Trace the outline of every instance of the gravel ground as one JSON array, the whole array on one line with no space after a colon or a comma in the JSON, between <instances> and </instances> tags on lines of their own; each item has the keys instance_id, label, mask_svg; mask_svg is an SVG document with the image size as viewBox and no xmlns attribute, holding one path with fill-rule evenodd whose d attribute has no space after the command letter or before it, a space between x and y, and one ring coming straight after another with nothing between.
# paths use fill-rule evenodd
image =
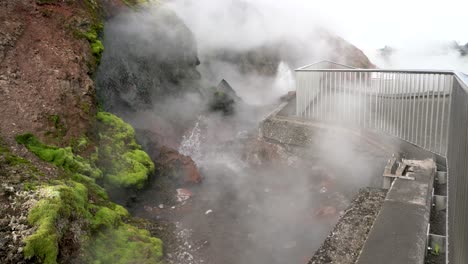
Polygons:
<instances>
[{"instance_id":1,"label":"gravel ground","mask_svg":"<svg viewBox=\"0 0 468 264\"><path fill-rule=\"evenodd\" d=\"M385 199L386 191L380 189L364 188L359 193L333 230L326 239L322 245L308 263L311 264L337 263L344 264L350 264L355 263L359 255L360 251L366 240L369 232Z\"/></svg>"}]
</instances>

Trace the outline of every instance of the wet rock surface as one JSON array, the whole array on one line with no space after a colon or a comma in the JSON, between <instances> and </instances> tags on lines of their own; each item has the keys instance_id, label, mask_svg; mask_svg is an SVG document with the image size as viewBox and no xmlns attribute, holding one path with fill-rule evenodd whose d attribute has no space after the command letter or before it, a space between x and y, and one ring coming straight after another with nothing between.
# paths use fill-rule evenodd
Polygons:
<instances>
[{"instance_id":1,"label":"wet rock surface","mask_svg":"<svg viewBox=\"0 0 468 264\"><path fill-rule=\"evenodd\" d=\"M386 197L386 191L381 189L376 189L366 188L361 190L344 214L340 219L335 227L317 251L308 264L318 264L331 263L350 264L355 263L366 240L372 226Z\"/></svg>"},{"instance_id":2,"label":"wet rock surface","mask_svg":"<svg viewBox=\"0 0 468 264\"><path fill-rule=\"evenodd\" d=\"M197 166L191 158L187 156L181 154L176 150L164 146L160 148L160 154L157 160L157 165L159 170L164 173L171 173L172 177L176 184L182 186L201 183L202 177L198 170Z\"/></svg>"},{"instance_id":3,"label":"wet rock surface","mask_svg":"<svg viewBox=\"0 0 468 264\"><path fill-rule=\"evenodd\" d=\"M211 117L202 117L186 135L178 150L185 155L190 155L204 177L203 183L184 187L174 184L170 187L174 191L166 192L168 199L164 198L161 193L162 188L157 184L141 193L131 209L132 213L143 218L172 222L176 227L172 235L177 243L166 248L166 258L169 263L225 263L229 264L250 263L306 263L310 258L313 251L317 249L349 206L350 202L362 184L370 185L370 179L380 173L374 173L374 167L355 168L357 164L380 161L382 155L377 155L375 150L362 153L366 160L353 163L341 162L337 166L336 161L326 149L297 149L264 141L253 131L231 118L221 120Z\"/></svg>"}]
</instances>

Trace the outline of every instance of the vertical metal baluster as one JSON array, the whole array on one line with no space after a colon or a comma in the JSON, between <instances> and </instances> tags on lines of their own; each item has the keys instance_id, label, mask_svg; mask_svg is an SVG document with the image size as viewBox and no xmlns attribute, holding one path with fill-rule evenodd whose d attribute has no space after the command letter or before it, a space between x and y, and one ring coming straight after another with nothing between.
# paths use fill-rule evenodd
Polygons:
<instances>
[{"instance_id":1,"label":"vertical metal baluster","mask_svg":"<svg viewBox=\"0 0 468 264\"><path fill-rule=\"evenodd\" d=\"M326 94L327 75L327 72L324 72L324 79L322 91L322 96L320 110L320 120L324 120L325 111L324 111L326 106L324 102L325 102Z\"/></svg>"},{"instance_id":2,"label":"vertical metal baluster","mask_svg":"<svg viewBox=\"0 0 468 264\"><path fill-rule=\"evenodd\" d=\"M435 98L435 94L434 90L436 87L436 75L434 74L432 74L432 80L431 84L432 88L432 90L431 110L430 125L429 147L431 151L436 152L434 146L432 146L433 127L434 121L434 110Z\"/></svg>"},{"instance_id":3,"label":"vertical metal baluster","mask_svg":"<svg viewBox=\"0 0 468 264\"><path fill-rule=\"evenodd\" d=\"M359 126L362 126L361 118L362 106L362 98L361 100L362 94L362 74L363 73L359 72L359 79L358 102L358 122Z\"/></svg>"},{"instance_id":4,"label":"vertical metal baluster","mask_svg":"<svg viewBox=\"0 0 468 264\"><path fill-rule=\"evenodd\" d=\"M412 93L411 91L412 97L412 107L411 132L411 142L414 143L414 133L416 124L415 123L415 116L416 98L416 86L415 84L417 75L413 74L411 76L411 87Z\"/></svg>"},{"instance_id":5,"label":"vertical metal baluster","mask_svg":"<svg viewBox=\"0 0 468 264\"><path fill-rule=\"evenodd\" d=\"M312 99L311 97L312 103L309 108L310 111L310 115L311 119L316 119L316 110L315 112L316 105L318 102L318 88L319 90L318 84L319 74L318 72L314 72L312 78L312 88L313 86L312 93Z\"/></svg>"},{"instance_id":6,"label":"vertical metal baluster","mask_svg":"<svg viewBox=\"0 0 468 264\"><path fill-rule=\"evenodd\" d=\"M386 109L385 118L385 124L386 128L385 131L390 134L390 109L391 111L390 91L391 79L390 81L391 76L390 73L386 73L385 88Z\"/></svg>"},{"instance_id":7,"label":"vertical metal baluster","mask_svg":"<svg viewBox=\"0 0 468 264\"><path fill-rule=\"evenodd\" d=\"M348 121L351 119L351 115L350 110L351 109L350 105L351 95L349 89L349 81L351 78L351 74L350 72L346 72L345 77L345 91L346 111L346 121L350 122Z\"/></svg>"},{"instance_id":8,"label":"vertical metal baluster","mask_svg":"<svg viewBox=\"0 0 468 264\"><path fill-rule=\"evenodd\" d=\"M449 76L448 91L450 92L448 92L450 96L448 102L448 114L449 116L451 112L452 102L453 86L454 76L452 75ZM449 137L449 133L448 135L450 124L450 118L447 118L447 123L445 135L445 149L444 153L446 157L448 144ZM466 122L466 121L467 120L463 121Z\"/></svg>"},{"instance_id":9,"label":"vertical metal baluster","mask_svg":"<svg viewBox=\"0 0 468 264\"><path fill-rule=\"evenodd\" d=\"M340 109L341 113L342 121L346 120L346 93L345 86L346 72L342 72L341 75L341 105Z\"/></svg>"},{"instance_id":10,"label":"vertical metal baluster","mask_svg":"<svg viewBox=\"0 0 468 264\"><path fill-rule=\"evenodd\" d=\"M422 92L421 91L422 74L418 74L417 83L417 103L416 126L416 137L415 144L419 146L421 145L420 142L420 137L422 129L421 121L422 121L421 105L422 105L421 101L421 97L420 97Z\"/></svg>"},{"instance_id":11,"label":"vertical metal baluster","mask_svg":"<svg viewBox=\"0 0 468 264\"><path fill-rule=\"evenodd\" d=\"M325 77L323 89L323 95L324 95L322 99L322 104L321 111L322 109L321 116L321 120L326 120L327 101L327 89L329 76L328 78L328 72L325 72Z\"/></svg>"},{"instance_id":12,"label":"vertical metal baluster","mask_svg":"<svg viewBox=\"0 0 468 264\"><path fill-rule=\"evenodd\" d=\"M327 77L325 89L325 101L324 99L325 104L324 113L324 117L323 115L324 120L327 120L328 116L329 104L328 106L329 96L329 84L331 76L331 72L327 72L326 75Z\"/></svg>"},{"instance_id":13,"label":"vertical metal baluster","mask_svg":"<svg viewBox=\"0 0 468 264\"><path fill-rule=\"evenodd\" d=\"M338 120L338 115L339 113L337 112L338 106L338 99L337 90L338 80L339 72L335 72L334 77L334 119L337 120Z\"/></svg>"},{"instance_id":14,"label":"vertical metal baluster","mask_svg":"<svg viewBox=\"0 0 468 264\"><path fill-rule=\"evenodd\" d=\"M358 98L357 97L357 93L359 88L358 87L358 72L354 72L354 76L353 91L353 106L354 122L355 124L358 120L358 115L357 102Z\"/></svg>"},{"instance_id":15,"label":"vertical metal baluster","mask_svg":"<svg viewBox=\"0 0 468 264\"><path fill-rule=\"evenodd\" d=\"M399 98L401 95L401 77L402 77L400 73L397 73L397 84L395 98L395 112L396 130L396 134L398 138L401 138L400 115L401 111L401 99Z\"/></svg>"},{"instance_id":16,"label":"vertical metal baluster","mask_svg":"<svg viewBox=\"0 0 468 264\"><path fill-rule=\"evenodd\" d=\"M407 80L408 78L408 74L405 73L403 76L403 81L402 85L403 89L402 88L403 93L402 102L403 106L402 113L402 124L403 138L406 140L408 140L407 131L408 127L409 127L407 110L407 106L408 84Z\"/></svg>"},{"instance_id":17,"label":"vertical metal baluster","mask_svg":"<svg viewBox=\"0 0 468 264\"><path fill-rule=\"evenodd\" d=\"M442 98L442 105L441 122L441 126L440 145L439 143L440 151L439 151L442 155L443 150L443 146L444 130L445 112L445 103L447 99L446 94L446 86L447 84L446 79L446 75L442 75L442 86L441 88L443 89Z\"/></svg>"},{"instance_id":18,"label":"vertical metal baluster","mask_svg":"<svg viewBox=\"0 0 468 264\"><path fill-rule=\"evenodd\" d=\"M321 88L323 75L322 77L323 72L318 72L318 82L317 89L316 102L315 106L316 114L316 119L319 120L319 106L321 94Z\"/></svg>"},{"instance_id":19,"label":"vertical metal baluster","mask_svg":"<svg viewBox=\"0 0 468 264\"><path fill-rule=\"evenodd\" d=\"M438 135L439 129L439 125L440 105L440 95L441 81L440 79L441 75L439 74L435 76L437 76L437 86L436 84L437 92L437 104L436 113L434 141L434 152L435 152L442 155L439 150L440 150L437 145L438 145L439 139L439 133Z\"/></svg>"},{"instance_id":20,"label":"vertical metal baluster","mask_svg":"<svg viewBox=\"0 0 468 264\"><path fill-rule=\"evenodd\" d=\"M305 110L304 108L306 99L305 96L306 91L307 87L305 87L305 78L307 78L307 72L305 72L304 71L303 76L301 79L301 98L301 116L304 116L305 118Z\"/></svg>"},{"instance_id":21,"label":"vertical metal baluster","mask_svg":"<svg viewBox=\"0 0 468 264\"><path fill-rule=\"evenodd\" d=\"M369 122L371 122L371 116L368 116L367 111L368 113L368 109L369 107L370 109L370 105L368 106L369 101L368 98L369 83L368 80L368 72L364 73L365 78L364 79L364 88L365 86L364 93L364 100L365 104L364 113L364 125L365 129L367 127L371 128L371 125L370 127ZM372 96L370 99L370 103L371 103L371 100Z\"/></svg>"},{"instance_id":22,"label":"vertical metal baluster","mask_svg":"<svg viewBox=\"0 0 468 264\"><path fill-rule=\"evenodd\" d=\"M346 91L345 86L346 72L341 72L341 93L341 97L340 95L341 101L340 99L341 104L340 108L341 114L341 118L343 122L346 120Z\"/></svg>"},{"instance_id":23,"label":"vertical metal baluster","mask_svg":"<svg viewBox=\"0 0 468 264\"><path fill-rule=\"evenodd\" d=\"M300 108L299 102L298 100L300 96L300 92L301 86L300 76L299 72L296 72L295 75L297 84L296 87L296 115L299 116L299 106Z\"/></svg>"},{"instance_id":24,"label":"vertical metal baluster","mask_svg":"<svg viewBox=\"0 0 468 264\"><path fill-rule=\"evenodd\" d=\"M332 83L334 74L334 72L330 72L329 89L329 96L328 100L329 104L328 118L331 119L332 115L333 115L332 102L333 97L332 96L333 87Z\"/></svg>"},{"instance_id":25,"label":"vertical metal baluster","mask_svg":"<svg viewBox=\"0 0 468 264\"><path fill-rule=\"evenodd\" d=\"M379 111L378 119L379 117L379 125L380 131L383 131L383 111L384 107L383 106L383 93L384 95L383 88L383 80L384 76L382 72L380 72L379 75L379 88L378 95L379 109L378 113Z\"/></svg>"},{"instance_id":26,"label":"vertical metal baluster","mask_svg":"<svg viewBox=\"0 0 468 264\"><path fill-rule=\"evenodd\" d=\"M396 88L397 93L395 98L396 102L396 120L397 132L397 136L400 138L402 138L402 133L401 135L402 130L401 123L401 118L402 102L401 98L400 98L402 94L402 81L401 83L402 78L402 74L398 72L397 77L397 90Z\"/></svg>"},{"instance_id":27,"label":"vertical metal baluster","mask_svg":"<svg viewBox=\"0 0 468 264\"><path fill-rule=\"evenodd\" d=\"M307 118L308 118L307 111L309 101L308 99L311 88L309 83L308 80L309 79L308 72L305 76L304 85L306 89L305 88L304 95L304 117Z\"/></svg>"},{"instance_id":28,"label":"vertical metal baluster","mask_svg":"<svg viewBox=\"0 0 468 264\"><path fill-rule=\"evenodd\" d=\"M387 107L388 109L387 100L387 96L386 98L387 92L387 77L388 79L387 73L383 73L383 83L382 88L383 92L382 97L383 109L382 114L383 112L382 119L383 131L386 132L387 132Z\"/></svg>"},{"instance_id":29,"label":"vertical metal baluster","mask_svg":"<svg viewBox=\"0 0 468 264\"><path fill-rule=\"evenodd\" d=\"M425 103L426 101L425 108L425 120L424 127L425 125L424 143L424 147L427 151L427 141L428 129L429 119L428 121L429 115L429 100L430 102L429 95L429 90L428 83L430 83L429 75L426 75L425 87L426 91L425 92L426 96Z\"/></svg>"},{"instance_id":30,"label":"vertical metal baluster","mask_svg":"<svg viewBox=\"0 0 468 264\"><path fill-rule=\"evenodd\" d=\"M378 105L377 110L377 124L376 128L380 131L384 130L383 129L382 117L383 115L382 99L383 93L383 76L382 72L377 72L379 73L376 73L377 86L377 90L376 99Z\"/></svg>"},{"instance_id":31,"label":"vertical metal baluster","mask_svg":"<svg viewBox=\"0 0 468 264\"><path fill-rule=\"evenodd\" d=\"M330 120L334 120L333 117L333 105L332 101L334 97L333 96L333 87L334 75L334 71L332 71L331 73L330 71L329 94L329 118Z\"/></svg>"},{"instance_id":32,"label":"vertical metal baluster","mask_svg":"<svg viewBox=\"0 0 468 264\"><path fill-rule=\"evenodd\" d=\"M310 118L310 116L308 113L308 111L312 105L311 106L310 98L310 94L313 93L314 88L313 83L310 82L311 76L309 76L309 73L308 71L306 76L305 74L305 80L306 84L305 86L306 88L304 96L305 100L304 101L304 107L303 105L304 111L304 116L308 118ZM312 74L314 74L313 72L309 72Z\"/></svg>"},{"instance_id":33,"label":"vertical metal baluster","mask_svg":"<svg viewBox=\"0 0 468 264\"><path fill-rule=\"evenodd\" d=\"M393 116L393 104L395 100L393 100L393 95L395 91L395 74L393 73L391 73L391 80L389 92L390 106L390 117L389 115L390 124L389 128L390 134L394 135L393 131L394 131Z\"/></svg>"},{"instance_id":34,"label":"vertical metal baluster","mask_svg":"<svg viewBox=\"0 0 468 264\"><path fill-rule=\"evenodd\" d=\"M408 136L409 121L408 110L408 84L409 75L408 74L404 74L403 89L403 112L402 116L403 116L402 120L403 128L403 138L407 141L409 137Z\"/></svg>"},{"instance_id":35,"label":"vertical metal baluster","mask_svg":"<svg viewBox=\"0 0 468 264\"><path fill-rule=\"evenodd\" d=\"M401 92L402 85L401 81L401 77L402 77L401 73L397 73L397 85L395 98L396 102L395 115L396 113L396 125L397 129L396 133L397 137L402 138L401 133L402 129L400 125L401 121L401 105L402 101L400 98L402 93Z\"/></svg>"},{"instance_id":36,"label":"vertical metal baluster","mask_svg":"<svg viewBox=\"0 0 468 264\"><path fill-rule=\"evenodd\" d=\"M352 72L349 72L349 79L347 80L348 82L348 109L349 117L348 121L351 122L352 118L352 85Z\"/></svg>"}]
</instances>

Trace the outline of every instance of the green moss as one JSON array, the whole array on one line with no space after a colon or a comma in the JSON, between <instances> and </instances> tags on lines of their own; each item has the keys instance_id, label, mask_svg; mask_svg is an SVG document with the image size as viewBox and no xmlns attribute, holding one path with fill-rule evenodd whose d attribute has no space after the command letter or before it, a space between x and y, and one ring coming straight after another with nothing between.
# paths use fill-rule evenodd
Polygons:
<instances>
[{"instance_id":1,"label":"green moss","mask_svg":"<svg viewBox=\"0 0 468 264\"><path fill-rule=\"evenodd\" d=\"M36 155L41 159L45 161L50 162L70 172L83 174L97 179L102 177L102 172L97 168L89 163L83 158L77 155L73 154L71 147L61 148L53 146L46 145L42 143L33 135L28 133L16 137L16 141L21 144L25 145L30 151Z\"/></svg>"},{"instance_id":2,"label":"green moss","mask_svg":"<svg viewBox=\"0 0 468 264\"><path fill-rule=\"evenodd\" d=\"M87 186L90 191L90 196L92 196L94 201L95 200L107 200L108 196L105 190L100 186L96 183L95 179L78 173L74 173L71 177L74 181L81 183Z\"/></svg>"},{"instance_id":3,"label":"green moss","mask_svg":"<svg viewBox=\"0 0 468 264\"><path fill-rule=\"evenodd\" d=\"M149 232L132 226L127 224L120 224L117 228L107 232L103 232L99 233L96 239L89 245L90 255L90 259L95 263L108 263L125 264L129 263L150 264L157 264L162 263L161 258L163 253L161 240L150 236Z\"/></svg>"},{"instance_id":4,"label":"green moss","mask_svg":"<svg viewBox=\"0 0 468 264\"><path fill-rule=\"evenodd\" d=\"M94 23L89 30L85 32L77 31L75 35L79 37L84 38L88 41L91 47L91 52L95 59L94 63L94 67L97 67L100 63L101 57L102 59L102 54L104 51L104 47L102 43L99 39L99 34L103 29L103 24L101 23Z\"/></svg>"},{"instance_id":5,"label":"green moss","mask_svg":"<svg viewBox=\"0 0 468 264\"><path fill-rule=\"evenodd\" d=\"M33 182L25 182L23 185L23 189L26 191L36 190L37 188L37 183Z\"/></svg>"},{"instance_id":6,"label":"green moss","mask_svg":"<svg viewBox=\"0 0 468 264\"><path fill-rule=\"evenodd\" d=\"M72 139L71 141L71 145L73 152L78 152L78 153L86 149L89 145L89 141L87 137L86 136L82 136L82 137Z\"/></svg>"},{"instance_id":7,"label":"green moss","mask_svg":"<svg viewBox=\"0 0 468 264\"><path fill-rule=\"evenodd\" d=\"M38 191L41 197L39 201L30 211L28 217L29 223L36 227L36 231L25 240L24 254L26 258L37 257L44 263L56 264L59 251L59 243L68 226L68 222L78 219L89 219L89 232L81 238L84 255L84 263L159 263L162 256L162 242L158 239L153 237L145 230L139 229L123 222L129 215L128 211L121 206L111 203L104 205L97 205L89 203L89 190L85 185L69 180L65 181L56 181L54 185L41 187ZM82 233L87 231L86 222L82 228Z\"/></svg>"},{"instance_id":8,"label":"green moss","mask_svg":"<svg viewBox=\"0 0 468 264\"><path fill-rule=\"evenodd\" d=\"M128 211L124 208L122 206L116 205L113 209L106 207L101 207L96 213L92 221L91 225L93 229L98 229L102 227L111 228L118 226L121 222L122 217L128 217L129 215Z\"/></svg>"},{"instance_id":9,"label":"green moss","mask_svg":"<svg viewBox=\"0 0 468 264\"><path fill-rule=\"evenodd\" d=\"M109 113L103 112L97 114L99 137L99 146L98 163L104 170L105 182L113 187L138 188L142 188L148 179L149 175L154 171L154 164L146 153L141 150L141 146L136 143L134 129L128 124L121 119Z\"/></svg>"},{"instance_id":10,"label":"green moss","mask_svg":"<svg viewBox=\"0 0 468 264\"><path fill-rule=\"evenodd\" d=\"M84 102L86 103L82 103L81 106L82 111L86 114L89 114L91 110L91 104Z\"/></svg>"},{"instance_id":11,"label":"green moss","mask_svg":"<svg viewBox=\"0 0 468 264\"><path fill-rule=\"evenodd\" d=\"M58 243L63 233L63 232L57 228L60 219L61 225L73 214L75 218L79 216L86 217L90 217L86 207L88 199L87 189L84 185L71 181L60 185L52 186L48 186L41 188L39 192L42 198L30 211L28 217L28 222L32 225L36 227L36 231L31 235L25 239L24 256L27 258L37 257L44 263L50 264L57 263L57 258L59 251Z\"/></svg>"},{"instance_id":12,"label":"green moss","mask_svg":"<svg viewBox=\"0 0 468 264\"><path fill-rule=\"evenodd\" d=\"M8 154L10 155L6 155L5 159L8 165L13 166L28 164L31 162L23 158L14 155Z\"/></svg>"}]
</instances>

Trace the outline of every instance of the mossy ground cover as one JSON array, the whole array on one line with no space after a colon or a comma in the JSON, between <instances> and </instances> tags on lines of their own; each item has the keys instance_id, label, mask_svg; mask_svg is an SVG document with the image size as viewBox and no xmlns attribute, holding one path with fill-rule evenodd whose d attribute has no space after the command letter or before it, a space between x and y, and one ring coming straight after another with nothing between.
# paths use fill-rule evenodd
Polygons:
<instances>
[{"instance_id":1,"label":"mossy ground cover","mask_svg":"<svg viewBox=\"0 0 468 264\"><path fill-rule=\"evenodd\" d=\"M145 230L137 228L125 222L129 215L126 209L109 201L106 191L96 183L99 182L121 188L142 188L149 175L154 169L154 165L149 157L136 142L134 129L118 117L108 113L100 112L97 116L97 126L98 136L96 145L100 147L86 159L78 155L73 151L88 144L88 139L84 138L77 140L74 147L61 148L44 144L32 134L24 134L16 137L17 142L24 145L33 153L43 160L51 163L63 169L63 175L57 179L31 186L39 193L41 198L29 212L28 220L30 224L36 227L36 231L25 240L24 256L30 258L35 257L46 263L56 263L59 255L61 239L69 232L77 232L70 229L71 223L78 223L80 227L80 234L73 235L80 237L80 246L84 263L159 263L162 256L162 242L158 239L153 237Z\"/></svg>"},{"instance_id":2,"label":"mossy ground cover","mask_svg":"<svg viewBox=\"0 0 468 264\"><path fill-rule=\"evenodd\" d=\"M105 177L105 183L111 185L111 187L120 187L141 189L147 181L150 174L154 172L154 165L147 153L141 150L141 146L136 143L134 129L128 124L121 119L109 113L103 112L97 113L97 129L99 132L99 151L98 166L103 169Z\"/></svg>"},{"instance_id":3,"label":"mossy ground cover","mask_svg":"<svg viewBox=\"0 0 468 264\"><path fill-rule=\"evenodd\" d=\"M84 184L78 183L72 180L58 181L39 187L38 191L41 198L30 211L28 217L30 224L36 227L36 231L30 236L25 239L24 254L26 258L38 258L44 263L56 264L60 248L60 241L66 232L73 232L68 229L73 221L80 223L80 240L83 263L160 263L162 255L162 243L159 239L152 237L146 230L140 229L123 222L129 215L125 208L107 201L100 202L102 205L90 202L89 198L91 190Z\"/></svg>"},{"instance_id":4,"label":"mossy ground cover","mask_svg":"<svg viewBox=\"0 0 468 264\"><path fill-rule=\"evenodd\" d=\"M150 174L154 172L155 167L147 153L141 150L141 146L136 142L134 129L128 124L116 116L112 114L100 111L97 115L98 149L86 159L74 153L72 149L80 149L87 145L87 141L84 137L76 141L74 148L70 147L61 148L45 144L39 141L37 137L29 133L20 135L15 138L17 142L24 145L33 153L43 160L52 163L68 172L81 174L96 180L102 180L105 184L112 188L132 188L141 189L147 181Z\"/></svg>"}]
</instances>

